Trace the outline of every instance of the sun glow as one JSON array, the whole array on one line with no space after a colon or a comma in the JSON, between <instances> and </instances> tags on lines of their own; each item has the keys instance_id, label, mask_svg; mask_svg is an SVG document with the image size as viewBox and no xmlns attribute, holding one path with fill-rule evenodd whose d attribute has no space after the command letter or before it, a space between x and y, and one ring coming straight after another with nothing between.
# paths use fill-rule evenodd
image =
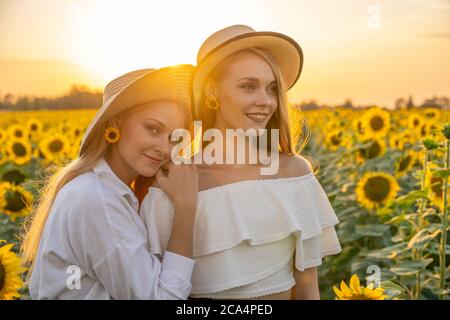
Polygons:
<instances>
[{"instance_id":1,"label":"sun glow","mask_svg":"<svg viewBox=\"0 0 450 320\"><path fill-rule=\"evenodd\" d=\"M134 69L143 68L156 68L168 65L183 63L195 63L195 55L197 43L194 39L195 31L201 27L196 25L194 21L190 21L189 34L183 34L182 26L186 18L184 6L189 4L177 3L176 7L167 2L158 2L157 6L151 1L140 1L130 4L123 1L99 1L82 10L75 6L68 7L68 24L72 31L71 45L73 60L97 76L100 81L108 81L117 76ZM167 23L168 19L173 20L173 24Z\"/></svg>"}]
</instances>

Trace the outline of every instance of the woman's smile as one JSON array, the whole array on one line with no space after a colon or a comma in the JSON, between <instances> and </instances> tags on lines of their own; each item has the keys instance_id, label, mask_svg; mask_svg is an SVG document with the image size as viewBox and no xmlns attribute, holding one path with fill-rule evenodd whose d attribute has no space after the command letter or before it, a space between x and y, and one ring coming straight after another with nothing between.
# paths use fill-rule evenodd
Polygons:
<instances>
[{"instance_id":1,"label":"woman's smile","mask_svg":"<svg viewBox=\"0 0 450 320\"><path fill-rule=\"evenodd\" d=\"M161 163L161 159L154 157L151 156L144 153L143 154L146 158L147 159L152 163L156 165L159 165Z\"/></svg>"},{"instance_id":2,"label":"woman's smile","mask_svg":"<svg viewBox=\"0 0 450 320\"><path fill-rule=\"evenodd\" d=\"M250 113L245 113L246 116L251 120L257 123L261 123L265 122L269 115L268 113L258 112L254 112Z\"/></svg>"}]
</instances>

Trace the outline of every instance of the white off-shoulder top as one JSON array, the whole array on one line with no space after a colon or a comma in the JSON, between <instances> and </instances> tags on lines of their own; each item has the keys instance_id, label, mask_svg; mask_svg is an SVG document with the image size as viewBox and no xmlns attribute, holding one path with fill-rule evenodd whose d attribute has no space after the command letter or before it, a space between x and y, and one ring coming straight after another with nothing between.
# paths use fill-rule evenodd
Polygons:
<instances>
[{"instance_id":1,"label":"white off-shoulder top","mask_svg":"<svg viewBox=\"0 0 450 320\"><path fill-rule=\"evenodd\" d=\"M198 195L198 208L194 229L193 257L196 261L192 278L192 297L197 298L230 299L255 298L288 290L295 285L294 274L294 267L301 271L321 265L323 256L339 253L341 248L334 226L339 222L325 192L312 172L302 176L285 178L240 181L200 191ZM160 188L150 187L149 192L143 201L140 211L148 230L150 249L154 254L164 254L169 240L174 214L174 207L167 195Z\"/></svg>"}]
</instances>

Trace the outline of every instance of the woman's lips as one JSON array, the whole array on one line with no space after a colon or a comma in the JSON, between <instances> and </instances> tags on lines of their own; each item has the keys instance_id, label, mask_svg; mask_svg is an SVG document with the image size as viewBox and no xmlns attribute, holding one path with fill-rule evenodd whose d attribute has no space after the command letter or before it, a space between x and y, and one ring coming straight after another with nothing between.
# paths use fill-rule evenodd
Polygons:
<instances>
[{"instance_id":1,"label":"woman's lips","mask_svg":"<svg viewBox=\"0 0 450 320\"><path fill-rule=\"evenodd\" d=\"M142 154L146 157L153 163L157 165L159 165L161 162L161 160L157 158L152 157L146 154Z\"/></svg>"},{"instance_id":2,"label":"woman's lips","mask_svg":"<svg viewBox=\"0 0 450 320\"><path fill-rule=\"evenodd\" d=\"M245 114L248 118L254 122L259 123L261 123L265 121L268 116L268 114L266 113L254 112L256 113L247 113Z\"/></svg>"}]
</instances>

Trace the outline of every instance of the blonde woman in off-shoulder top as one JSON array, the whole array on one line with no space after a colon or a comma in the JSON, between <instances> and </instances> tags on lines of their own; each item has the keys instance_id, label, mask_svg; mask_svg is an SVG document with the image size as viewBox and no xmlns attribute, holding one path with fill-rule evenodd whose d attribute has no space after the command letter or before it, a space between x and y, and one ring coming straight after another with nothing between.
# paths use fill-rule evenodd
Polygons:
<instances>
[{"instance_id":1,"label":"blonde woman in off-shoulder top","mask_svg":"<svg viewBox=\"0 0 450 320\"><path fill-rule=\"evenodd\" d=\"M278 152L269 148L270 155L279 155L279 168L273 175L261 175L261 169L267 167L266 162L238 164L198 164L200 179L196 219L194 226L193 257L196 261L192 281L192 298L227 299L320 299L317 270L324 256L339 253L341 249L335 229L338 219L323 189L312 170L309 161L294 151L302 148L296 144L300 138L293 129L286 101L286 91L293 86L300 74L303 62L303 55L298 43L283 34L268 32L256 32L249 27L238 25L223 29L210 36L200 48L197 69L194 76L193 89L195 119L202 121L203 131L214 127L225 134L226 129L279 129ZM171 233L174 209L170 199L157 185L151 185L140 209L147 227L151 252L164 254ZM257 146L246 145L245 154ZM223 149L224 158L230 150Z\"/></svg>"}]
</instances>

